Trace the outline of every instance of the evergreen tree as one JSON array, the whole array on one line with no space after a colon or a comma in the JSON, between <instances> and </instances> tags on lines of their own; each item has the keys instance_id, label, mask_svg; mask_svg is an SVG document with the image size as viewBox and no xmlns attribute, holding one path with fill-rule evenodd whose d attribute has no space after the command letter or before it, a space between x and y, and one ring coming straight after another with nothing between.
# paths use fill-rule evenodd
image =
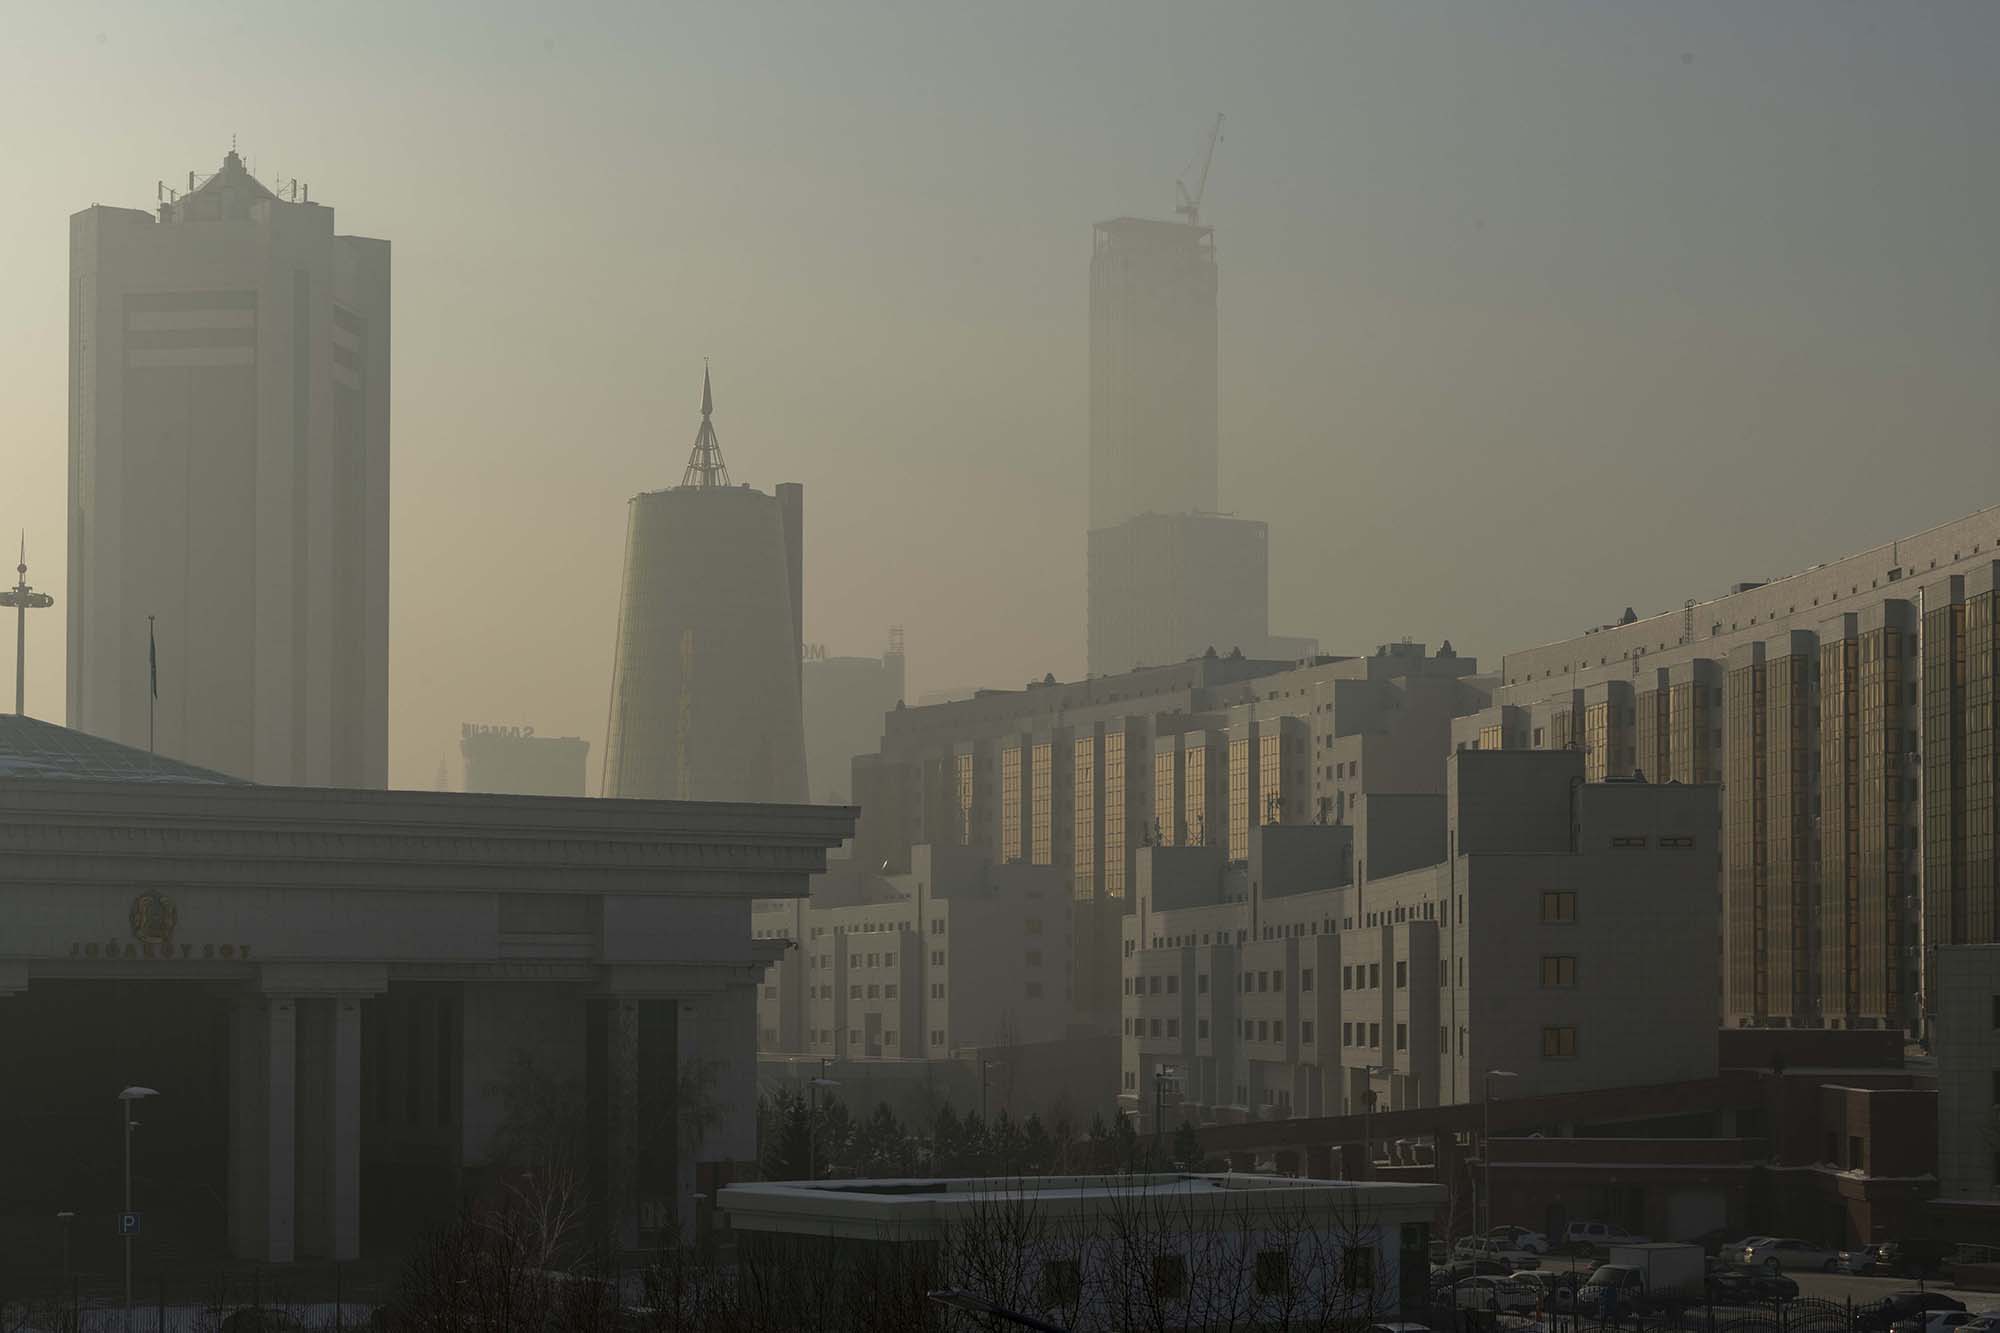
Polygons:
<instances>
[{"instance_id":1,"label":"evergreen tree","mask_svg":"<svg viewBox=\"0 0 2000 1333\"><path fill-rule=\"evenodd\" d=\"M1198 1136L1193 1125L1184 1119L1175 1135L1172 1154L1174 1164L1179 1170L1192 1171L1200 1169L1204 1157Z\"/></svg>"},{"instance_id":2,"label":"evergreen tree","mask_svg":"<svg viewBox=\"0 0 2000 1333\"><path fill-rule=\"evenodd\" d=\"M1054 1171L1057 1158L1057 1145L1036 1114L1030 1114L1022 1128L1022 1172L1033 1175L1047 1175Z\"/></svg>"}]
</instances>

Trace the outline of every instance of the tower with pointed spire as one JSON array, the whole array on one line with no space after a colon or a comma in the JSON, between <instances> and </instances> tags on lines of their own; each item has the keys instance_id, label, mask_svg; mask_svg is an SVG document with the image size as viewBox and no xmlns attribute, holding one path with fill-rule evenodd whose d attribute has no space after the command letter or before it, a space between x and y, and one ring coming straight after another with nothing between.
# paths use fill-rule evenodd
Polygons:
<instances>
[{"instance_id":1,"label":"tower with pointed spire","mask_svg":"<svg viewBox=\"0 0 2000 1333\"><path fill-rule=\"evenodd\" d=\"M680 485L635 496L628 505L628 534L601 791L610 797L783 802L807 799L801 702L803 487L781 482L770 495L731 480L714 426L713 381L704 367L700 425Z\"/></svg>"},{"instance_id":2,"label":"tower with pointed spire","mask_svg":"<svg viewBox=\"0 0 2000 1333\"><path fill-rule=\"evenodd\" d=\"M158 182L155 208L91 207L71 216L68 725L144 748L155 705L159 753L263 783L381 788L387 782L387 687L391 252L386 240L336 234L333 211L290 185L278 192L257 180L233 145L212 174ZM148 616L156 626L159 696L149 699Z\"/></svg>"}]
</instances>

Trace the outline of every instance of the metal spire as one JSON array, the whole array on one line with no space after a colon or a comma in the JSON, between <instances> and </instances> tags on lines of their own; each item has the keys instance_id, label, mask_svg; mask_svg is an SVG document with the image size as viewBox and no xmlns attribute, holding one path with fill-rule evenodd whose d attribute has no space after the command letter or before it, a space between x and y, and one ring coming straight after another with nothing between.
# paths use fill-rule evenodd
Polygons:
<instances>
[{"instance_id":1,"label":"metal spire","mask_svg":"<svg viewBox=\"0 0 2000 1333\"><path fill-rule=\"evenodd\" d=\"M17 609L16 716L24 715L25 685L25 614L28 609L42 609L53 606L53 596L35 592L26 582L25 535L23 530L17 569L18 579L15 588L0 591L0 607L9 606Z\"/></svg>"},{"instance_id":2,"label":"metal spire","mask_svg":"<svg viewBox=\"0 0 2000 1333\"><path fill-rule=\"evenodd\" d=\"M705 361L702 401L702 418L695 443L681 483L683 487L709 488L731 486L731 479L722 458L718 439L712 424L712 392L708 368Z\"/></svg>"}]
</instances>

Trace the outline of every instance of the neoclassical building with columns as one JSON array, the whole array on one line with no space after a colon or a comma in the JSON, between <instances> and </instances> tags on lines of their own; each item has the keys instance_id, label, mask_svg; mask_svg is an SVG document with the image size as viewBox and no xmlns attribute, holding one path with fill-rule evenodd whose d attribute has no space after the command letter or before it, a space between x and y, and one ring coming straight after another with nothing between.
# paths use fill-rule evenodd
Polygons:
<instances>
[{"instance_id":1,"label":"neoclassical building with columns","mask_svg":"<svg viewBox=\"0 0 2000 1333\"><path fill-rule=\"evenodd\" d=\"M854 824L850 808L273 787L242 782L33 719L0 716L0 1180L0 1245L46 1249L57 1212L75 1212L80 1253L107 1238L122 1201L121 1088L147 1086L131 1151L143 1246L276 1262L390 1252L454 1211L483 1168L502 1161L571 1160L605 1232L628 1248L651 1243L667 1225L693 1226L697 1199L755 1157L756 984L786 943L752 938L751 900L799 895Z\"/></svg>"}]
</instances>

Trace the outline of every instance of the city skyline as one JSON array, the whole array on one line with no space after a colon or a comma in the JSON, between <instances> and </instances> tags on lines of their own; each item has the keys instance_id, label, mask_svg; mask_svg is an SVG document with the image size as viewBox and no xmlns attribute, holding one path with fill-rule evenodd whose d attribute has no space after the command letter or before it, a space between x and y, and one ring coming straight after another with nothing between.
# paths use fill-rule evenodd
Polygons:
<instances>
[{"instance_id":1,"label":"city skyline","mask_svg":"<svg viewBox=\"0 0 2000 1333\"><path fill-rule=\"evenodd\" d=\"M1913 490L1884 492L1867 474L1887 444L1906 467L1954 469L1987 447L1999 410L1982 380L1993 349L1992 182L1971 166L1996 94L1965 63L1989 43L1995 16L1975 6L1928 6L1929 23L1893 25L1814 7L1630 9L1546 4L1524 25L1373 9L1190 25L1161 40L1196 77L1168 86L1115 62L1116 16L1066 17L1078 62L1047 69L1050 95L953 153L938 136L985 125L1004 92L985 74L944 95L899 72L893 93L924 95L950 113L928 130L886 124L871 101L815 130L837 148L805 179L772 171L783 136L836 91L808 77L753 114L716 119L701 85L670 96L590 28L496 27L444 79L503 126L507 70L532 69L556 93L589 78L605 89L509 143L512 177L482 143L463 160L443 151L451 119L399 92L339 133L279 110L244 126L242 92L282 78L331 94L348 74L289 58L315 44L348 53L360 37L244 15L237 27L164 29L138 9L24 29L11 99L84 76L126 84L153 58L244 55L239 89L152 94L143 125L92 138L101 111L38 138L22 165L48 204L0 223L20 263L0 284L15 319L0 343L21 373L0 383L15 488L4 519L46 553L61 543L63 302L53 218L89 203L148 206L146 183L213 161L232 128L262 178L308 180L356 232L396 237L400 251L391 628L392 783L424 787L459 715L528 716L601 745L617 502L673 464L682 370L706 351L728 366L738 431L776 442L752 484L796 475L820 495L806 541L839 577L813 580L805 636L852 652L900 622L920 647L912 682L1008 683L1081 674L1088 230L1094 217L1171 215L1174 185L1217 108L1230 115L1202 211L1224 239L1222 507L1272 524L1273 623L1317 635L1329 648L1448 633L1489 659L1637 607L1643 614L1958 516ZM590 219L549 204L627 170L722 171L732 187L685 218L686 244L658 249L637 208ZM767 85L815 43L863 43L879 15L821 28L751 12L697 20L705 62ZM907 30L912 64L948 60L976 33L1010 56L1046 49L1031 25L949 10ZM1545 604L1500 607L1451 586L1472 546L1481 560L1561 579ZM30 626L29 711L61 718L62 648L46 625ZM1368 552L1433 522L1457 538L1403 562L1410 591L1377 586ZM787 255L773 243L800 228L778 201L816 192L843 201ZM1650 555L1696 515L1736 533L1663 562ZM907 559L901 550L1004 542L1014 561ZM558 252L577 256L566 286L539 275L501 291L500 275ZM637 106L687 118L686 137L633 136ZM533 535L502 589L465 576L521 547ZM35 582L66 606L70 574L45 554ZM1799 499L1783 524L1753 523L1778 485ZM1587 130L1557 116L1564 96L1598 98ZM784 256L761 274L716 247L733 228L740 254ZM978 155L996 153L1032 188L998 184ZM520 603L551 608L552 634L523 631ZM494 664L468 681L439 668L455 654ZM1390 95L1411 78L1440 94L1418 107ZM479 199L512 192L504 227ZM412 55L438 49L443 32L411 34ZM1308 49L1339 77L1305 79ZM802 265L822 276L797 305ZM639 264L612 283L610 254ZM410 133L372 133L392 113Z\"/></svg>"}]
</instances>

